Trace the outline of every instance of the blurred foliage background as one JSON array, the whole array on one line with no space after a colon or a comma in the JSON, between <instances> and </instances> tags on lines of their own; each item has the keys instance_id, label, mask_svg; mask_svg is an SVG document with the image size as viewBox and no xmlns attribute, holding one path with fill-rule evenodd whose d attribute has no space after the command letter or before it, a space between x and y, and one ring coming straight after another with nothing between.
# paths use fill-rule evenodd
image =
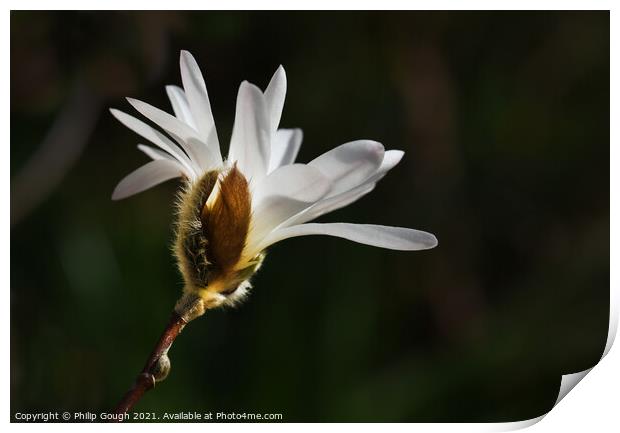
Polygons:
<instances>
[{"instance_id":1,"label":"blurred foliage background","mask_svg":"<svg viewBox=\"0 0 620 433\"><path fill-rule=\"evenodd\" d=\"M227 143L232 127L237 86L244 78L264 88L279 64L286 66L289 86L282 127L303 127L305 137L299 159L305 162L343 142L366 137L407 152L402 162L364 200L321 219L407 226L434 232L441 242L437 249L416 253L387 251L324 236L290 239L272 248L248 301L237 309L214 311L188 326L171 350L172 375L135 408L142 411L282 412L285 421L515 421L538 416L553 407L562 374L592 367L601 356L607 333L609 297L609 12L391 12L11 12L11 411L110 410L132 383L165 324L183 285L169 250L176 182L170 182L125 201L111 202L110 195L117 181L147 160L134 146L143 140L111 118L109 106L132 111L123 96L132 96L170 110L163 85L180 83L178 52L186 48L195 55L205 74L221 142Z\"/></svg>"}]
</instances>

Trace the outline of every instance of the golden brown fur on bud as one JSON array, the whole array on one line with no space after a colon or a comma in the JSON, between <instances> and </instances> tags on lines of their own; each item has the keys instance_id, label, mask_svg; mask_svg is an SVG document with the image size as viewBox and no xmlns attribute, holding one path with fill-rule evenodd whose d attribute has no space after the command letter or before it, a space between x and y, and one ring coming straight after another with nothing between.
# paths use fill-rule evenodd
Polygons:
<instances>
[{"instance_id":1,"label":"golden brown fur on bud","mask_svg":"<svg viewBox=\"0 0 620 433\"><path fill-rule=\"evenodd\" d=\"M179 269L184 278L187 292L207 285L211 266L207 258L207 240L204 236L200 216L206 201L216 185L219 172L211 171L204 174L202 178L193 184L188 180L178 199L178 217L176 229L176 241L174 247L174 252L178 262Z\"/></svg>"},{"instance_id":2,"label":"golden brown fur on bud","mask_svg":"<svg viewBox=\"0 0 620 433\"><path fill-rule=\"evenodd\" d=\"M251 222L251 197L247 180L237 168L234 166L222 174L216 171L208 172L195 183L187 185L185 191L179 196L179 209L175 253L178 259L179 268L185 279L185 294L188 301L179 303L178 308L186 304L190 304L189 300L199 298L203 301L204 309L214 308L225 303L233 303L241 297L249 285L247 281L258 268L262 259L262 255L247 263L241 263L244 249ZM184 310L178 313L185 314Z\"/></svg>"},{"instance_id":3,"label":"golden brown fur on bud","mask_svg":"<svg viewBox=\"0 0 620 433\"><path fill-rule=\"evenodd\" d=\"M222 179L219 184L219 191L211 206L204 206L201 215L203 231L209 245L207 257L211 263L217 264L218 272L224 274L232 272L241 257L249 229L251 213L251 200L248 182L235 165Z\"/></svg>"}]
</instances>

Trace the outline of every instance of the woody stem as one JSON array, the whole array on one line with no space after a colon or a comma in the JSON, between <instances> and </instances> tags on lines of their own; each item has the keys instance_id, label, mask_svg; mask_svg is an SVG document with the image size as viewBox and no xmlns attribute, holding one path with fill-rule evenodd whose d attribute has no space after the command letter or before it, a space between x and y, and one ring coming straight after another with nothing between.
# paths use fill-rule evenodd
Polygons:
<instances>
[{"instance_id":1,"label":"woody stem","mask_svg":"<svg viewBox=\"0 0 620 433\"><path fill-rule=\"evenodd\" d=\"M174 341L187 323L185 319L175 312L174 312L162 334L149 357L144 367L132 386L125 394L120 402L116 407L114 411L115 414L124 414L131 410L136 403L140 400L144 393L153 388L157 380L163 380L167 371L162 374L161 369L164 361L169 362L167 359L167 352ZM119 417L119 420L123 419Z\"/></svg>"}]
</instances>

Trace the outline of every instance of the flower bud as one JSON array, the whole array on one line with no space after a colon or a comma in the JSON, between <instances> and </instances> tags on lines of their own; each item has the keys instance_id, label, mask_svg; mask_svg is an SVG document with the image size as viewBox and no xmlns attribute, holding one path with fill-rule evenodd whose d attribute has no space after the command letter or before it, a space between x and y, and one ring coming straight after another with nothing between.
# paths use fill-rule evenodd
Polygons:
<instances>
[{"instance_id":1,"label":"flower bud","mask_svg":"<svg viewBox=\"0 0 620 433\"><path fill-rule=\"evenodd\" d=\"M150 372L152 374L153 378L156 383L165 380L169 373L171 368L171 363L167 353L163 353L159 358L155 364L151 367Z\"/></svg>"}]
</instances>

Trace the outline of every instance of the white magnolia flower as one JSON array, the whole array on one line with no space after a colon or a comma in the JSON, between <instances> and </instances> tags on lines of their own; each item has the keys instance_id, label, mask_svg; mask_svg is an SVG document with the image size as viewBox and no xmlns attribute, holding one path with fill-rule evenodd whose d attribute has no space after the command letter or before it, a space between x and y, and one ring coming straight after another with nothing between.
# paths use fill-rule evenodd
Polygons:
<instances>
[{"instance_id":1,"label":"white magnolia flower","mask_svg":"<svg viewBox=\"0 0 620 433\"><path fill-rule=\"evenodd\" d=\"M223 160L205 83L195 60L189 52L181 51L180 62L183 89L176 86L165 87L175 116L138 100L127 99L137 111L162 129L164 133L134 117L115 109L110 110L120 122L159 148L138 145L152 160L123 179L115 189L112 199L121 199L178 176L185 178L186 185L179 199L179 218L175 251L186 282L185 293L201 298L208 307L237 300L249 285L248 280L261 263L266 247L287 238L306 235L330 235L373 246L399 250L420 250L435 247L438 241L431 233L411 229L376 225L337 223L307 223L319 216L351 204L373 190L377 182L400 161L404 153L399 150L386 151L379 142L368 140L358 140L343 144L305 164L294 163L302 140L301 129L278 129L286 93L286 76L282 65L277 69L265 92L246 81L241 83L237 97L236 112L228 157Z\"/></svg>"}]
</instances>

